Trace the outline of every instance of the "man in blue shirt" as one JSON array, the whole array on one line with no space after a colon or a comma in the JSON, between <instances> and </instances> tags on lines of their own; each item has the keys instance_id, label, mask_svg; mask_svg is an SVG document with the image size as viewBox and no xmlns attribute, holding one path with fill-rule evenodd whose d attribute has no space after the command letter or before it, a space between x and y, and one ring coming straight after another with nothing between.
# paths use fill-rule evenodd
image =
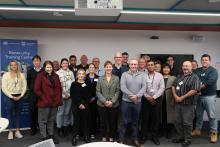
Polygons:
<instances>
[{"instance_id":1,"label":"man in blue shirt","mask_svg":"<svg viewBox=\"0 0 220 147\"><path fill-rule=\"evenodd\" d=\"M210 137L210 142L212 143L216 143L217 141L217 121L216 116L215 103L216 93L217 87L218 73L216 69L210 65L211 61L211 59L210 55L206 54L204 54L203 56L202 54L201 61L202 67L197 69L195 72L199 77L201 81L201 94L197 104L196 111L196 127L194 131L192 132L192 136L200 136L203 123L203 117L204 111L206 111L209 119L210 129L211 136Z\"/></svg>"}]
</instances>

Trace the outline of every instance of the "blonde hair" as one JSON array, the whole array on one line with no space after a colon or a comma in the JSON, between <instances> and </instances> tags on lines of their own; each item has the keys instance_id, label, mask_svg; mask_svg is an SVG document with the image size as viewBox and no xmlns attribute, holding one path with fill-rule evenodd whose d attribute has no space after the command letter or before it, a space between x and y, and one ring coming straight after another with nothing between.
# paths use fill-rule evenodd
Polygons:
<instances>
[{"instance_id":1,"label":"blonde hair","mask_svg":"<svg viewBox=\"0 0 220 147\"><path fill-rule=\"evenodd\" d=\"M83 69L79 69L77 72L76 77L78 78L79 73L82 72L86 75L86 71Z\"/></svg>"},{"instance_id":2,"label":"blonde hair","mask_svg":"<svg viewBox=\"0 0 220 147\"><path fill-rule=\"evenodd\" d=\"M11 73L12 69L11 71L11 63L14 63L12 62L16 63L17 67L17 69L16 73L19 78L21 77L21 68L19 64L16 60L12 60L9 62L8 71L9 72Z\"/></svg>"}]
</instances>

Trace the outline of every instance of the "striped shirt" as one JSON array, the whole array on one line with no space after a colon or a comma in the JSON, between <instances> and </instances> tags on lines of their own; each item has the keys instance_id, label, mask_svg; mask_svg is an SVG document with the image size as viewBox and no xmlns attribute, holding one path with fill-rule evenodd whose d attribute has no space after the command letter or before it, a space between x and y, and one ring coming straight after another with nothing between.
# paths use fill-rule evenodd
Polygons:
<instances>
[{"instance_id":1,"label":"striped shirt","mask_svg":"<svg viewBox=\"0 0 220 147\"><path fill-rule=\"evenodd\" d=\"M174 82L173 85L175 87L176 91L176 93L179 97L184 95L190 91L190 90L194 90L199 91L200 89L200 82L199 78L196 74L192 73L186 76L182 75L180 75L178 76ZM193 95L195 96L188 97L181 102L179 103L182 104L194 104L192 105L196 104L198 98L198 94Z\"/></svg>"}]
</instances>

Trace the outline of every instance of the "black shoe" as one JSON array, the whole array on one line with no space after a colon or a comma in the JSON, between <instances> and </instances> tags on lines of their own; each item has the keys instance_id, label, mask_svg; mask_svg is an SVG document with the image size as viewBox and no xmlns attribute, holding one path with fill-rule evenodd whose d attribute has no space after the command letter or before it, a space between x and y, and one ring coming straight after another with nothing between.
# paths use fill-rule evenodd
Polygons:
<instances>
[{"instance_id":1,"label":"black shoe","mask_svg":"<svg viewBox=\"0 0 220 147\"><path fill-rule=\"evenodd\" d=\"M58 131L58 136L61 137L63 136L63 132L62 128L58 128L57 133Z\"/></svg>"},{"instance_id":2,"label":"black shoe","mask_svg":"<svg viewBox=\"0 0 220 147\"><path fill-rule=\"evenodd\" d=\"M75 146L77 145L77 141L76 137L73 137L72 140L72 145Z\"/></svg>"},{"instance_id":3,"label":"black shoe","mask_svg":"<svg viewBox=\"0 0 220 147\"><path fill-rule=\"evenodd\" d=\"M191 143L191 141L185 141L181 143L181 146L184 147L188 147Z\"/></svg>"},{"instance_id":4,"label":"black shoe","mask_svg":"<svg viewBox=\"0 0 220 147\"><path fill-rule=\"evenodd\" d=\"M143 136L142 138L141 136L141 143L143 144L147 141L147 137Z\"/></svg>"},{"instance_id":5,"label":"black shoe","mask_svg":"<svg viewBox=\"0 0 220 147\"><path fill-rule=\"evenodd\" d=\"M134 140L133 143L136 147L141 147L141 145L138 140Z\"/></svg>"},{"instance_id":6,"label":"black shoe","mask_svg":"<svg viewBox=\"0 0 220 147\"><path fill-rule=\"evenodd\" d=\"M171 139L172 137L172 133L170 132L171 133L166 133L166 137L167 139Z\"/></svg>"},{"instance_id":7,"label":"black shoe","mask_svg":"<svg viewBox=\"0 0 220 147\"><path fill-rule=\"evenodd\" d=\"M49 139L49 137L44 137L40 139L43 141Z\"/></svg>"},{"instance_id":8,"label":"black shoe","mask_svg":"<svg viewBox=\"0 0 220 147\"><path fill-rule=\"evenodd\" d=\"M52 136L48 136L53 140L54 144L59 144L59 142L58 137L57 139L54 135L50 135Z\"/></svg>"},{"instance_id":9,"label":"black shoe","mask_svg":"<svg viewBox=\"0 0 220 147\"><path fill-rule=\"evenodd\" d=\"M84 138L84 140L86 143L90 143L91 142L88 136Z\"/></svg>"},{"instance_id":10,"label":"black shoe","mask_svg":"<svg viewBox=\"0 0 220 147\"><path fill-rule=\"evenodd\" d=\"M160 145L160 142L158 138L156 137L152 137L152 140L155 145Z\"/></svg>"},{"instance_id":11,"label":"black shoe","mask_svg":"<svg viewBox=\"0 0 220 147\"><path fill-rule=\"evenodd\" d=\"M172 143L183 143L184 141L184 139L174 139L173 138Z\"/></svg>"},{"instance_id":12,"label":"black shoe","mask_svg":"<svg viewBox=\"0 0 220 147\"><path fill-rule=\"evenodd\" d=\"M32 136L36 135L37 131L37 129L31 129L30 132L31 137Z\"/></svg>"},{"instance_id":13,"label":"black shoe","mask_svg":"<svg viewBox=\"0 0 220 147\"><path fill-rule=\"evenodd\" d=\"M63 136L67 136L68 134L68 128L64 126L63 128L62 126L62 130Z\"/></svg>"}]
</instances>

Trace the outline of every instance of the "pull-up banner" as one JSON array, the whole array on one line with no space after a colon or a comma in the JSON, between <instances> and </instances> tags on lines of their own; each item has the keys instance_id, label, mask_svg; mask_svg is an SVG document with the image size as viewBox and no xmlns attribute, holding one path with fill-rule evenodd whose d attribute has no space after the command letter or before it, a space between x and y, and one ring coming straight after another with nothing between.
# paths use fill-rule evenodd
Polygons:
<instances>
[{"instance_id":1,"label":"pull-up banner","mask_svg":"<svg viewBox=\"0 0 220 147\"><path fill-rule=\"evenodd\" d=\"M22 74L23 72L26 78L27 70L27 68L32 65L32 57L37 54L37 41L35 40L17 40L1 39L0 42L0 50L1 60L0 64L1 72L1 80L3 75L3 74L8 71L8 65L11 60L16 60L19 64ZM28 97L24 97L23 99L22 97L22 103L21 122L21 128L25 128L29 127L29 106ZM1 90L0 99L0 105L1 109L0 110L0 116L6 118L7 118L7 98Z\"/></svg>"}]
</instances>

